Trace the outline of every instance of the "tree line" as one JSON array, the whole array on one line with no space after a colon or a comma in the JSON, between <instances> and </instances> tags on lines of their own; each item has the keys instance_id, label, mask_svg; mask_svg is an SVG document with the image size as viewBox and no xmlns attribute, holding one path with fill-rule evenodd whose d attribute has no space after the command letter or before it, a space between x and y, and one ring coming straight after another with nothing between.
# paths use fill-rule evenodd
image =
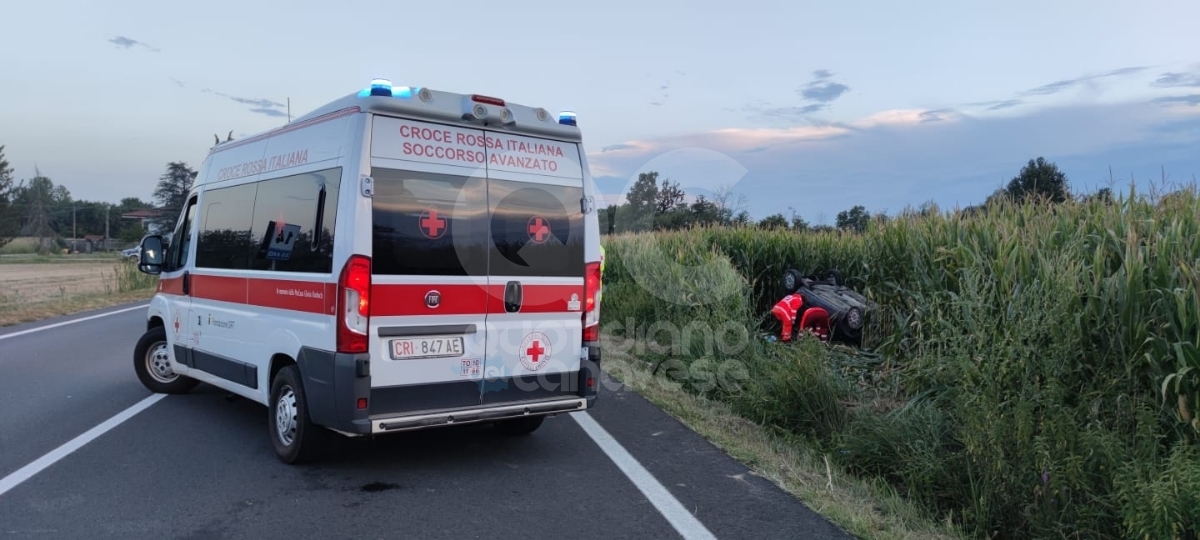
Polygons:
<instances>
[{"instance_id":1,"label":"tree line","mask_svg":"<svg viewBox=\"0 0 1200 540\"><path fill-rule=\"evenodd\" d=\"M172 162L160 179L152 201L145 201L137 197L124 197L117 203L80 199L76 199L64 185L57 184L35 167L34 177L17 181L5 153L5 146L0 144L0 248L17 238L32 238L35 242L33 249L40 253L55 251L68 246L66 239L100 236L113 240L106 245L110 249L135 243L143 237L149 228L172 224L197 173L182 162ZM145 224L139 219L124 219L120 217L138 210L150 210L155 211Z\"/></svg>"},{"instance_id":2,"label":"tree line","mask_svg":"<svg viewBox=\"0 0 1200 540\"><path fill-rule=\"evenodd\" d=\"M601 234L683 229L698 226L753 227L764 229L784 229L806 232L838 231L863 232L872 221L885 222L890 218L884 211L873 215L862 205L854 205L837 213L834 225L812 224L790 209L790 215L778 212L755 221L744 208L745 196L735 196L729 187L719 187L711 199L699 194L689 204L687 194L676 183L664 177L660 180L658 172L651 171L640 174L627 193L623 204L610 204L599 213ZM965 215L981 213L1002 200L1024 203L1039 200L1060 203L1077 199L1071 195L1068 178L1054 163L1040 157L1030 160L1005 186L996 190L982 203L958 211ZM1078 196L1079 200L1092 199L1112 201L1112 190L1106 187L1091 194ZM940 211L934 203L925 203L915 211L919 214L926 215Z\"/></svg>"}]
</instances>

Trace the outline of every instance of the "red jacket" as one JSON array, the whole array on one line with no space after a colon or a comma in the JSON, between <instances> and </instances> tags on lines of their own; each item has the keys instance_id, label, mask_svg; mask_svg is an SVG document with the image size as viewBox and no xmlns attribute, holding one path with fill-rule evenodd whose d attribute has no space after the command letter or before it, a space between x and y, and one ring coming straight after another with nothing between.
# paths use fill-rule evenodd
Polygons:
<instances>
[{"instance_id":1,"label":"red jacket","mask_svg":"<svg viewBox=\"0 0 1200 540\"><path fill-rule=\"evenodd\" d=\"M792 328L799 310L803 304L803 299L801 295L797 293L793 293L786 296L776 303L772 310L772 314L782 323L782 330L781 341L790 341L792 334Z\"/></svg>"}]
</instances>

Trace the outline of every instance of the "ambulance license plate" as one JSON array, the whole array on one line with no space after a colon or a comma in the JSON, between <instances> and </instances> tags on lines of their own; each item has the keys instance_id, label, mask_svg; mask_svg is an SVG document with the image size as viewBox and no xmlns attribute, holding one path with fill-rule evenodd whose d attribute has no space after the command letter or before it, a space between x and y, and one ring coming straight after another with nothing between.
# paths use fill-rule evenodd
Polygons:
<instances>
[{"instance_id":1,"label":"ambulance license plate","mask_svg":"<svg viewBox=\"0 0 1200 540\"><path fill-rule=\"evenodd\" d=\"M391 341L392 358L398 360L446 357L454 357L464 355L463 337L440 337L438 338L412 338L396 339Z\"/></svg>"}]
</instances>

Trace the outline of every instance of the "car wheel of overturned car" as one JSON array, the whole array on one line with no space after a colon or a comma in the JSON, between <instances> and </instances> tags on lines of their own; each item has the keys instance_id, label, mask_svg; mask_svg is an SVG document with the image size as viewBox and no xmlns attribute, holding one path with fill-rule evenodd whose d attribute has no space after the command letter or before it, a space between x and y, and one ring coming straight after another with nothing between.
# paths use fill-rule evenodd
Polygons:
<instances>
[{"instance_id":1,"label":"car wheel of overturned car","mask_svg":"<svg viewBox=\"0 0 1200 540\"><path fill-rule=\"evenodd\" d=\"M526 435L531 433L539 428L543 423L545 419L545 415L538 415L498 421L494 423L495 428L505 435L511 436Z\"/></svg>"},{"instance_id":2,"label":"car wheel of overturned car","mask_svg":"<svg viewBox=\"0 0 1200 540\"><path fill-rule=\"evenodd\" d=\"M195 380L175 373L172 368L172 360L164 326L157 326L144 333L135 346L134 357L134 366L136 375L145 387L155 393L170 394L179 394L188 392L199 383Z\"/></svg>"},{"instance_id":3,"label":"car wheel of overturned car","mask_svg":"<svg viewBox=\"0 0 1200 540\"><path fill-rule=\"evenodd\" d=\"M314 461L322 455L326 447L330 432L312 422L307 407L306 395L298 368L294 363L281 368L272 381L269 405L268 427L273 448L281 461L291 464L305 463Z\"/></svg>"},{"instance_id":4,"label":"car wheel of overturned car","mask_svg":"<svg viewBox=\"0 0 1200 540\"><path fill-rule=\"evenodd\" d=\"M824 273L823 279L828 281L831 277L835 285L839 286L844 286L844 280L839 270L835 269L830 269Z\"/></svg>"},{"instance_id":5,"label":"car wheel of overturned car","mask_svg":"<svg viewBox=\"0 0 1200 540\"><path fill-rule=\"evenodd\" d=\"M784 274L781 281L782 289L784 295L793 294L801 285L803 276L800 272L794 269L789 269Z\"/></svg>"}]
</instances>

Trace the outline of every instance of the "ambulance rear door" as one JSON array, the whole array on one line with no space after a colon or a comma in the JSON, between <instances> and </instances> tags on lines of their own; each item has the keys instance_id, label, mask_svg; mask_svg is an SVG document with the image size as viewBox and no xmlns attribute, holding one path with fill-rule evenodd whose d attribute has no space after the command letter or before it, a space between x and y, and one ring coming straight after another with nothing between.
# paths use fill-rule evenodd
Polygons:
<instances>
[{"instance_id":1,"label":"ambulance rear door","mask_svg":"<svg viewBox=\"0 0 1200 540\"><path fill-rule=\"evenodd\" d=\"M488 351L485 368L481 402L488 404L543 399L577 393L582 341L582 312L585 268L584 251L583 176L578 144L534 137L487 131L489 248L488 259L489 292L486 322Z\"/></svg>"},{"instance_id":2,"label":"ambulance rear door","mask_svg":"<svg viewBox=\"0 0 1200 540\"><path fill-rule=\"evenodd\" d=\"M483 131L416 120L373 115L371 135L371 174L374 191L371 201L371 252L372 282L370 300L372 414L397 414L417 411L479 406L485 347L485 316L487 304L487 200Z\"/></svg>"}]
</instances>

